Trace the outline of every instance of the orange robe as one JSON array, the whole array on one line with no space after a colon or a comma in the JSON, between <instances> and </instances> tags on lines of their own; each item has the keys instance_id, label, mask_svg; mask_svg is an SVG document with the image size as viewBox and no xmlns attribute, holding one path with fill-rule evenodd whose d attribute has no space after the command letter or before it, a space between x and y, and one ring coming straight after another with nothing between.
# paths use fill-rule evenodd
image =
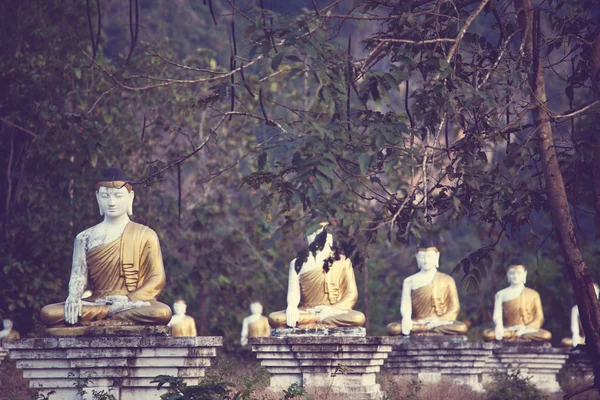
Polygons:
<instances>
[{"instance_id":1,"label":"orange robe","mask_svg":"<svg viewBox=\"0 0 600 400\"><path fill-rule=\"evenodd\" d=\"M93 295L83 300L89 302L112 295L126 295L133 301L141 301L150 302L148 306L122 311L108 317L109 305L83 305L82 310L82 315L79 320L79 324L88 325L93 322L108 319L127 324L156 325L166 325L171 319L171 310L168 305L158 302L156 298L162 290L166 282L165 274L158 237L153 230L143 225L132 222L128 222L121 237L109 243L93 248L86 253L86 258L88 273L88 287L93 291ZM64 302L45 306L41 311L41 321L48 327L62 327L67 326L64 320Z\"/></svg>"},{"instance_id":2,"label":"orange robe","mask_svg":"<svg viewBox=\"0 0 600 400\"><path fill-rule=\"evenodd\" d=\"M306 310L320 305L324 305L347 311L346 313L326 318L322 322L318 322L318 313L300 313L297 328L303 328L319 326L332 327L362 327L366 321L363 313L352 309L358 298L358 293L353 268L349 259L343 258L334 262L327 273L323 268L317 268L299 275L301 299L299 310ZM273 312L269 316L270 326L275 329L286 327L286 310Z\"/></svg>"},{"instance_id":3,"label":"orange robe","mask_svg":"<svg viewBox=\"0 0 600 400\"><path fill-rule=\"evenodd\" d=\"M248 324L248 337L270 337L270 327L269 323L268 318L264 316L260 316L260 318L256 321Z\"/></svg>"},{"instance_id":4,"label":"orange robe","mask_svg":"<svg viewBox=\"0 0 600 400\"><path fill-rule=\"evenodd\" d=\"M444 321L452 321L452 323L436 327L429 330L425 324L414 323L411 333L429 333L451 335L464 335L467 331L467 326L463 322L455 321L460 311L460 305L455 282L451 276L437 271L430 284L411 291L412 319L416 321L428 318L438 318ZM387 333L392 336L401 334L401 322L394 322L387 325Z\"/></svg>"},{"instance_id":5,"label":"orange robe","mask_svg":"<svg viewBox=\"0 0 600 400\"><path fill-rule=\"evenodd\" d=\"M172 336L177 337L193 337L197 336L197 331L195 321L190 315L185 315L182 321L171 326L172 330Z\"/></svg>"},{"instance_id":6,"label":"orange robe","mask_svg":"<svg viewBox=\"0 0 600 400\"><path fill-rule=\"evenodd\" d=\"M505 331L503 340L508 341L549 341L551 338L551 332L540 328L544 321L544 316L540 297L537 291L524 287L521 295L514 299L502 303L503 328L509 328L514 326L523 325L528 329L536 329L536 332L527 333L518 337L515 331ZM491 341L495 340L495 333L494 329L486 329L483 333L483 337L485 341Z\"/></svg>"}]
</instances>

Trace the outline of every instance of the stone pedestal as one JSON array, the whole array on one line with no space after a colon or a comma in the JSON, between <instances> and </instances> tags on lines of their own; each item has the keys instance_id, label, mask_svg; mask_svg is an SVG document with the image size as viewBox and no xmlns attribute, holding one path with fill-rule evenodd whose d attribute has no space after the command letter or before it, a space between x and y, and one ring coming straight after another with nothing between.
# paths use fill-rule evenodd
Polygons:
<instances>
[{"instance_id":1,"label":"stone pedestal","mask_svg":"<svg viewBox=\"0 0 600 400\"><path fill-rule=\"evenodd\" d=\"M561 371L568 379L578 381L589 381L593 375L593 370L589 355L583 350L570 350L568 353L568 357L562 371Z\"/></svg>"},{"instance_id":2,"label":"stone pedestal","mask_svg":"<svg viewBox=\"0 0 600 400\"><path fill-rule=\"evenodd\" d=\"M392 339L387 337L372 337L356 336L358 331L348 331L349 336L341 336L342 332L331 327L330 336L316 336L316 331L307 328L303 335L290 334L286 336L274 337L249 338L249 343L260 362L271 374L270 389L279 394L293 383L301 384L306 388L330 388L332 393L345 394L356 400L379 398L382 394L379 386L376 382L376 376L392 348Z\"/></svg>"},{"instance_id":3,"label":"stone pedestal","mask_svg":"<svg viewBox=\"0 0 600 400\"><path fill-rule=\"evenodd\" d=\"M500 373L504 374L519 371L522 376L531 378L531 383L535 384L539 389L552 393L560 391L557 375L567 360L568 354L568 350L563 348L552 348L549 343L542 345L531 342L509 342L507 343L494 343L493 356L486 361L485 370L483 377L483 383L493 382L493 373Z\"/></svg>"},{"instance_id":4,"label":"stone pedestal","mask_svg":"<svg viewBox=\"0 0 600 400\"><path fill-rule=\"evenodd\" d=\"M445 336L429 336L393 337L394 342L392 351L385 362L385 371L396 376L411 379L416 378L425 384L430 383L438 383L442 381L449 381L454 383L467 385L477 391L483 391L482 378L487 359L492 356L494 345L490 343L482 343L478 342L468 343L465 336Z\"/></svg>"},{"instance_id":5,"label":"stone pedestal","mask_svg":"<svg viewBox=\"0 0 600 400\"><path fill-rule=\"evenodd\" d=\"M552 348L549 344L543 345L528 342L506 343L496 342L492 343L466 342L466 338L449 336L423 336L421 337L394 337L393 349L384 365L385 371L396 376L419 379L422 383L435 383L446 380L470 386L474 391L482 391L485 385L494 382L494 374L505 374L519 371L522 377L530 377L532 382L540 389L550 392L560 392L557 376L568 356L566 349Z\"/></svg>"},{"instance_id":6,"label":"stone pedestal","mask_svg":"<svg viewBox=\"0 0 600 400\"><path fill-rule=\"evenodd\" d=\"M2 344L8 350L10 358L16 361L17 368L22 369L24 377L30 380L30 386L45 394L52 390L56 392L50 399L55 400L91 399L94 391L113 394L117 400L158 399L166 390L156 390L157 385L150 382L158 375L168 375L182 378L189 384L197 384L204 375L206 368L210 366L210 359L216 356L216 348L222 345L222 337L158 337L123 336L119 337L78 337L7 340ZM82 397L77 395L77 385L85 387L86 395Z\"/></svg>"},{"instance_id":7,"label":"stone pedestal","mask_svg":"<svg viewBox=\"0 0 600 400\"><path fill-rule=\"evenodd\" d=\"M3 364L2 366L4 359L8 356L8 352L1 346L1 342L0 345L0 369L4 368L3 367Z\"/></svg>"}]
</instances>

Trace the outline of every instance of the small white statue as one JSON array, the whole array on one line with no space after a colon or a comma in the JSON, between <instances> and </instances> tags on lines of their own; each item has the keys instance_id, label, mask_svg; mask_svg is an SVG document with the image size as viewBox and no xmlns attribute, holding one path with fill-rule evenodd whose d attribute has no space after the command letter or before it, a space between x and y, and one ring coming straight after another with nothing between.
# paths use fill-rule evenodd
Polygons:
<instances>
[{"instance_id":1,"label":"small white statue","mask_svg":"<svg viewBox=\"0 0 600 400\"><path fill-rule=\"evenodd\" d=\"M262 315L263 308L260 302L253 302L250 306L251 315L244 318L242 328L240 342L242 346L246 346L248 342L248 337L266 337L270 336L270 328L268 318Z\"/></svg>"},{"instance_id":2,"label":"small white statue","mask_svg":"<svg viewBox=\"0 0 600 400\"><path fill-rule=\"evenodd\" d=\"M185 336L190 336L194 337L197 336L197 331L195 321L191 316L186 315L187 305L183 299L177 299L173 305L173 311L174 313L168 325L172 328L172 336L180 337Z\"/></svg>"},{"instance_id":3,"label":"small white statue","mask_svg":"<svg viewBox=\"0 0 600 400\"><path fill-rule=\"evenodd\" d=\"M0 332L0 340L5 339L19 339L20 335L17 331L13 329L13 324L12 320L8 319L4 319L3 322L3 328Z\"/></svg>"}]
</instances>

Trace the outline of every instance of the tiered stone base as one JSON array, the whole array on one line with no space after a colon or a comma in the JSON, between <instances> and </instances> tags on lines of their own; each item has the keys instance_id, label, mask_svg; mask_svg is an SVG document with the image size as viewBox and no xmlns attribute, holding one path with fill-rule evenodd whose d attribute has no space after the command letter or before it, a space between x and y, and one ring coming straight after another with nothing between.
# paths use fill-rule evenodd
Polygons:
<instances>
[{"instance_id":1,"label":"tiered stone base","mask_svg":"<svg viewBox=\"0 0 600 400\"><path fill-rule=\"evenodd\" d=\"M450 381L454 383L467 385L477 391L483 391L481 377L488 358L492 356L493 344L476 342L468 344L465 336L439 336L394 337L393 349L386 361L384 367L387 372L400 377L411 379L415 378L424 383L437 383L443 381Z\"/></svg>"},{"instance_id":2,"label":"tiered stone base","mask_svg":"<svg viewBox=\"0 0 600 400\"><path fill-rule=\"evenodd\" d=\"M8 352L2 347L0 342L0 368L1 370L3 368L2 364L4 359L8 356Z\"/></svg>"},{"instance_id":3,"label":"tiered stone base","mask_svg":"<svg viewBox=\"0 0 600 400\"><path fill-rule=\"evenodd\" d=\"M297 331L287 336L254 338L248 339L260 362L271 374L270 389L280 394L283 389L287 389L294 382L309 388L330 388L331 392L347 395L356 400L381 398L380 386L376 382L376 376L392 348L392 340L387 337L371 337L357 336L360 329L364 332L363 328L345 328L348 335L344 337L338 328L328 328L330 336L318 336L310 329L305 330L305 335L297 335ZM275 335L283 333L274 331Z\"/></svg>"},{"instance_id":4,"label":"tiered stone base","mask_svg":"<svg viewBox=\"0 0 600 400\"><path fill-rule=\"evenodd\" d=\"M500 373L502 374L519 372L522 376L530 377L532 383L540 389L551 393L560 391L557 375L565 363L568 356L568 350L563 348L552 348L549 343L542 345L531 342L496 343L493 352L493 356L487 359L483 379L484 384L493 381L493 373Z\"/></svg>"},{"instance_id":5,"label":"tiered stone base","mask_svg":"<svg viewBox=\"0 0 600 400\"><path fill-rule=\"evenodd\" d=\"M568 353L568 357L562 371L564 377L575 382L588 381L592 382L593 372L593 367L592 367L589 355L583 350L570 350Z\"/></svg>"},{"instance_id":6,"label":"tiered stone base","mask_svg":"<svg viewBox=\"0 0 600 400\"><path fill-rule=\"evenodd\" d=\"M449 336L424 336L420 337L394 337L395 343L384 367L387 372L395 375L416 378L425 383L432 383L446 380L470 386L474 391L483 391L484 385L494 381L494 374L505 374L519 371L522 376L529 377L538 388L550 392L556 392L560 390L557 378L558 373L565 363L568 355L565 349L527 342L497 343L466 342L466 338Z\"/></svg>"},{"instance_id":7,"label":"tiered stone base","mask_svg":"<svg viewBox=\"0 0 600 400\"><path fill-rule=\"evenodd\" d=\"M30 380L30 386L45 394L55 390L52 400L92 399L93 391L111 393L117 400L150 399L159 399L165 390L157 390L157 385L150 382L158 375L168 375L182 378L189 384L197 384L210 364L210 359L216 356L216 348L222 345L222 337L151 337L130 336L126 337L79 337L6 340L3 344L11 359L16 360L16 366L23 370L23 376ZM77 397L77 386L85 386L86 396Z\"/></svg>"}]
</instances>

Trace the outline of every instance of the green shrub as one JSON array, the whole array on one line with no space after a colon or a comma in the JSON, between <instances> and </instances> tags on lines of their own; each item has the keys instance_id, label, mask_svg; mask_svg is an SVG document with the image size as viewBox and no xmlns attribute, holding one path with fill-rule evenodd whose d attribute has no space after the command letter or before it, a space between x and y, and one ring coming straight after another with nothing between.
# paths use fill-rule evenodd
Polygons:
<instances>
[{"instance_id":1,"label":"green shrub","mask_svg":"<svg viewBox=\"0 0 600 400\"><path fill-rule=\"evenodd\" d=\"M530 378L521 376L519 369L516 372L508 374L494 374L494 384L487 389L486 390L486 398L489 400L545 400L546 398L536 386L530 382Z\"/></svg>"}]
</instances>

